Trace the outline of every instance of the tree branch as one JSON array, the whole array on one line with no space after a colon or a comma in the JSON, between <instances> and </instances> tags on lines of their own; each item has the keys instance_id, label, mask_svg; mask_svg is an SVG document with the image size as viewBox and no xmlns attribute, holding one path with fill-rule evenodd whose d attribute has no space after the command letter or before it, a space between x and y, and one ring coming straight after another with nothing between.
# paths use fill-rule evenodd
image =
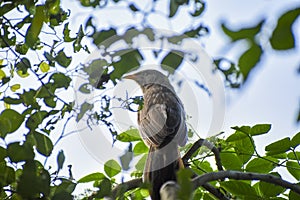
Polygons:
<instances>
[{"instance_id":1,"label":"tree branch","mask_svg":"<svg viewBox=\"0 0 300 200\"><path fill-rule=\"evenodd\" d=\"M238 180L259 180L277 185L290 189L299 194L300 194L300 186L297 185L284 180L282 178L272 175L268 174L250 173L243 172L237 171L222 171L218 172L215 172L207 173L203 175L197 177L192 180L195 189L196 188L202 186L208 182L227 178Z\"/></svg>"},{"instance_id":2,"label":"tree branch","mask_svg":"<svg viewBox=\"0 0 300 200\"><path fill-rule=\"evenodd\" d=\"M114 188L113 189L111 193L111 197L114 199L116 199L116 197L121 193L119 192L124 192L137 188L141 186L143 182L142 178L139 178L135 179L122 183L118 185Z\"/></svg>"},{"instance_id":3,"label":"tree branch","mask_svg":"<svg viewBox=\"0 0 300 200\"><path fill-rule=\"evenodd\" d=\"M205 139L199 139L199 140L195 142L192 146L182 158L184 165L186 166L188 165L188 161L192 156L201 146L205 146L211 150L214 153L217 167L219 171L222 171L223 169L221 161L220 154L218 148L215 147L212 143Z\"/></svg>"}]
</instances>

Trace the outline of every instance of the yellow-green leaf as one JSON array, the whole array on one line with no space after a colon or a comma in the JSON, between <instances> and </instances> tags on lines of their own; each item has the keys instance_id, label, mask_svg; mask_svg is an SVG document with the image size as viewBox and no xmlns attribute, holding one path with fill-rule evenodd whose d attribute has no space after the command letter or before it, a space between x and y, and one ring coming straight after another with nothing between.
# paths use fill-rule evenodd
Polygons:
<instances>
[{"instance_id":1,"label":"yellow-green leaf","mask_svg":"<svg viewBox=\"0 0 300 200\"><path fill-rule=\"evenodd\" d=\"M20 84L15 84L10 87L10 88L12 92L16 92L19 88L20 90L21 85L20 87Z\"/></svg>"},{"instance_id":2,"label":"yellow-green leaf","mask_svg":"<svg viewBox=\"0 0 300 200\"><path fill-rule=\"evenodd\" d=\"M21 78L25 78L29 76L29 73L28 72L24 73L23 74L22 70L18 70L17 73Z\"/></svg>"},{"instance_id":3,"label":"yellow-green leaf","mask_svg":"<svg viewBox=\"0 0 300 200\"><path fill-rule=\"evenodd\" d=\"M6 78L6 76L5 72L1 69L0 70L0 80L2 80L5 76Z\"/></svg>"},{"instance_id":4,"label":"yellow-green leaf","mask_svg":"<svg viewBox=\"0 0 300 200\"><path fill-rule=\"evenodd\" d=\"M40 70L44 73L49 71L50 67L48 63L44 62L42 62L39 66Z\"/></svg>"}]
</instances>

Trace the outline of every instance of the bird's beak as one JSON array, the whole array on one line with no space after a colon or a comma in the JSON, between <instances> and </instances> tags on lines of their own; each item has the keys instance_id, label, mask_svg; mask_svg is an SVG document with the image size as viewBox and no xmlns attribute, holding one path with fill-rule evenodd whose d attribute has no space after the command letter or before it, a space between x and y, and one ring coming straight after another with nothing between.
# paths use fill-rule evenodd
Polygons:
<instances>
[{"instance_id":1,"label":"bird's beak","mask_svg":"<svg viewBox=\"0 0 300 200\"><path fill-rule=\"evenodd\" d=\"M137 77L133 74L131 75L127 75L122 78L125 79L130 79L135 80L136 78Z\"/></svg>"}]
</instances>

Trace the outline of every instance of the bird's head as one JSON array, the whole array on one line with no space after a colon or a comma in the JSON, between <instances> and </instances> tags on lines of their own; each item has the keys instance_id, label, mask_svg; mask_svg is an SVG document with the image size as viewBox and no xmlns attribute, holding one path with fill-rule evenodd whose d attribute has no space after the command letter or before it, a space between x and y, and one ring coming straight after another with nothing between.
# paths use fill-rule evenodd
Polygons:
<instances>
[{"instance_id":1,"label":"bird's head","mask_svg":"<svg viewBox=\"0 0 300 200\"><path fill-rule=\"evenodd\" d=\"M161 85L168 88L173 91L174 90L168 79L165 75L160 72L156 70L143 70L145 71L141 71L134 74L129 75L122 77L125 79L130 79L136 81L140 86L144 91L144 87L150 84L154 84Z\"/></svg>"}]
</instances>

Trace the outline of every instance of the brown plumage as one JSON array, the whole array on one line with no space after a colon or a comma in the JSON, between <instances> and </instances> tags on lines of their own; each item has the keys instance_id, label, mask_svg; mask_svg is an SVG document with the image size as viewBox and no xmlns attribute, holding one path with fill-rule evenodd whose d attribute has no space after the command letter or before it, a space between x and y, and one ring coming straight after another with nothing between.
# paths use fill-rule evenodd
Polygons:
<instances>
[{"instance_id":1,"label":"brown plumage","mask_svg":"<svg viewBox=\"0 0 300 200\"><path fill-rule=\"evenodd\" d=\"M142 110L139 111L138 116L139 131L142 138L149 147L149 153L146 162L144 172L144 181L150 182L152 186L150 193L152 200L160 200L159 189L166 182L172 180L176 181L176 172L178 169L184 167L178 150L178 146L184 146L187 140L187 130L185 122L185 114L183 105L169 81L167 77L161 73L155 70L146 70L130 75L123 77L125 78L134 80L139 84L142 89L144 98L144 104Z\"/></svg>"}]
</instances>

